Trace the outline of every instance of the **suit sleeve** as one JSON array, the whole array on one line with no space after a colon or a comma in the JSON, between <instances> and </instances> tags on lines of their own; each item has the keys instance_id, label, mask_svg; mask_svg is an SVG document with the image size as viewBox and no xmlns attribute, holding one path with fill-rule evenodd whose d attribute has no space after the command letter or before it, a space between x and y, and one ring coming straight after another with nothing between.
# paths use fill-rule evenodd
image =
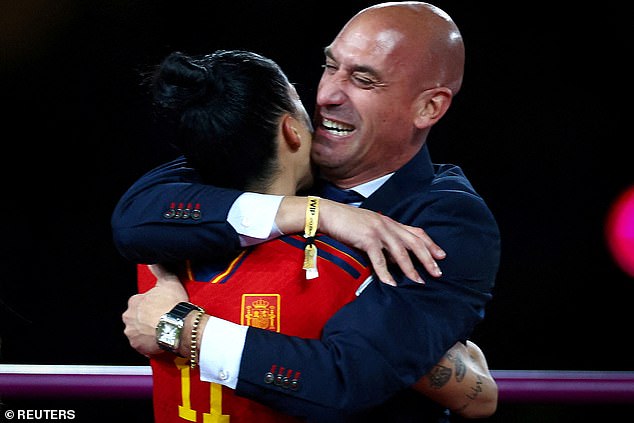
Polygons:
<instances>
[{"instance_id":1,"label":"suit sleeve","mask_svg":"<svg viewBox=\"0 0 634 423\"><path fill-rule=\"evenodd\" d=\"M232 204L242 192L202 184L195 171L187 166L183 157L156 168L144 175L127 190L117 204L111 218L114 245L125 258L137 263L166 263L189 259L215 260L233 256L240 248L238 235L226 219Z\"/></svg>"},{"instance_id":2,"label":"suit sleeve","mask_svg":"<svg viewBox=\"0 0 634 423\"><path fill-rule=\"evenodd\" d=\"M420 206L416 216L410 216L408 220L424 228L448 253L447 261L441 262L443 277L437 280L424 273L422 266L419 270L427 282L424 286L418 285L392 269L399 282L397 287L375 282L371 283L356 300L346 305L329 320L320 340L300 339L249 327L236 392L294 415L312 418L316 421L337 421L336 417L377 406L390 397L407 388L425 374L456 341L466 339L484 316L485 306L490 299L499 260L499 234L494 220L479 197L466 193L432 195L439 200ZM273 383L267 373L282 373ZM296 379L295 383L284 384L284 377Z\"/></svg>"}]
</instances>

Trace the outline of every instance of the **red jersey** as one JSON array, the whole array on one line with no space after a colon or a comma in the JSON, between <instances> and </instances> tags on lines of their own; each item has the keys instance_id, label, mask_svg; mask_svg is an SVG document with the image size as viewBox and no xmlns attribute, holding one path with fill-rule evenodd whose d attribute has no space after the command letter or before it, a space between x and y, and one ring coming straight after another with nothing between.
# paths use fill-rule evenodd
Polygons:
<instances>
[{"instance_id":1,"label":"red jersey","mask_svg":"<svg viewBox=\"0 0 634 423\"><path fill-rule=\"evenodd\" d=\"M319 277L307 280L303 266L305 239L298 234L273 240L245 250L227 266L196 263L188 263L182 277L191 302L204 308L208 314L237 323L306 338L319 338L324 324L341 307L355 298L355 292L370 276L371 270L365 256L325 236L318 235L315 242L318 250L317 266ZM300 421L252 400L237 396L233 390L218 384L201 381L198 368L190 369L188 359L165 355L170 359L152 359L154 412L156 423L182 423L187 421L202 423L279 423ZM139 265L139 289L142 293L154 285L155 278L146 266ZM301 374L291 374L289 378L301 379ZM281 369L271 369L275 373Z\"/></svg>"}]
</instances>

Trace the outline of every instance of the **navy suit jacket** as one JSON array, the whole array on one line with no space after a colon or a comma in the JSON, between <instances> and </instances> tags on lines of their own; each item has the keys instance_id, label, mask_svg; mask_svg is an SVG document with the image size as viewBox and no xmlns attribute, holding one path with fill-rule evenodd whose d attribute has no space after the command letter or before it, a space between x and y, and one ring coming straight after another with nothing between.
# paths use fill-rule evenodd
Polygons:
<instances>
[{"instance_id":1,"label":"navy suit jacket","mask_svg":"<svg viewBox=\"0 0 634 423\"><path fill-rule=\"evenodd\" d=\"M356 300L345 306L328 321L320 340L308 340L250 327L241 363L237 393L265 403L290 414L321 422L392 421L396 422L445 421L447 411L407 388L431 369L455 342L467 339L484 316L486 305L491 298L500 258L500 235L495 218L458 166L432 164L427 148L423 147L419 153L360 206L377 211L405 224L421 227L447 252L447 257L439 263L444 274L439 278L431 277L420 264L417 268L427 283L422 286L406 278L398 268L390 269L399 284L394 287L376 281L371 283ZM219 249L239 251L239 240L233 228L225 222L230 205L242 193L199 184L194 171L186 167L184 160L176 160L145 175L124 195L113 213L112 224L115 244L124 257L139 263L166 262L188 258L220 258ZM295 384L283 383L283 376L291 373L300 375ZM277 383L269 375L272 368L284 369ZM173 208L182 215L185 209L186 218L174 218Z\"/></svg>"}]
</instances>

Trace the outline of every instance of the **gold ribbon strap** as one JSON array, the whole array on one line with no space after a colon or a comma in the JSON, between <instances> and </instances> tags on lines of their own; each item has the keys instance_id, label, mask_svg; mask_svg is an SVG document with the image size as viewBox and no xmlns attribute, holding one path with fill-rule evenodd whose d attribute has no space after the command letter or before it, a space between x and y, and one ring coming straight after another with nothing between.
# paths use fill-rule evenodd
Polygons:
<instances>
[{"instance_id":1,"label":"gold ribbon strap","mask_svg":"<svg viewBox=\"0 0 634 423\"><path fill-rule=\"evenodd\" d=\"M319 197L309 196L306 211L304 234L306 241L304 259L303 269L306 270L306 279L312 279L318 277L317 262L317 249L315 243L315 237L318 225L319 211Z\"/></svg>"}]
</instances>

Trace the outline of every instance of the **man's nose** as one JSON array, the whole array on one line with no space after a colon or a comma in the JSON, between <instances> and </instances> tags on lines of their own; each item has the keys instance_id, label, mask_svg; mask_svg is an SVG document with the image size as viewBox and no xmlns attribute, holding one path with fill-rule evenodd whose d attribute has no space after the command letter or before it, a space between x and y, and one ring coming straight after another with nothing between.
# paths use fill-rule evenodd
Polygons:
<instances>
[{"instance_id":1,"label":"man's nose","mask_svg":"<svg viewBox=\"0 0 634 423\"><path fill-rule=\"evenodd\" d=\"M345 92L345 80L335 74L336 75L323 76L318 86L317 97L317 105L321 107L328 106L334 106L342 104L346 100L347 96Z\"/></svg>"}]
</instances>

